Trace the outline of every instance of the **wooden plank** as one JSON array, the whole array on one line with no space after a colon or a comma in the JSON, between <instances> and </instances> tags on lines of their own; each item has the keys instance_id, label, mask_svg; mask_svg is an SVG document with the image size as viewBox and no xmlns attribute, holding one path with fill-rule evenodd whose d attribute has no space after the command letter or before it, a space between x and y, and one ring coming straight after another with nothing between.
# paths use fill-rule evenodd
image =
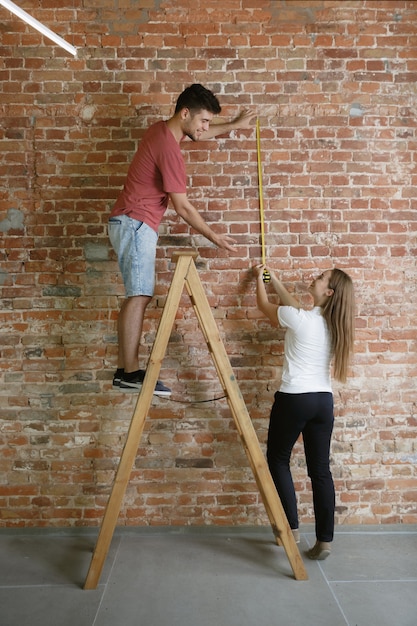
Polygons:
<instances>
[{"instance_id":1,"label":"wooden plank","mask_svg":"<svg viewBox=\"0 0 417 626\"><path fill-rule=\"evenodd\" d=\"M159 325L154 345L152 349L143 384L137 400L136 405L109 499L90 566L83 589L96 589L112 539L122 503L136 456L145 421L152 399L154 390L166 350L175 317L183 290L185 278L189 265L193 260L192 256L183 255L179 259L163 311Z\"/></svg>"},{"instance_id":2,"label":"wooden plank","mask_svg":"<svg viewBox=\"0 0 417 626\"><path fill-rule=\"evenodd\" d=\"M265 458L231 366L205 293L194 264L191 264L186 278L186 284L200 323L204 331L220 379L227 394L230 407L240 436L251 466L269 518L275 535L283 545L295 576L296 580L304 580L308 578L305 568L274 484Z\"/></svg>"}]
</instances>

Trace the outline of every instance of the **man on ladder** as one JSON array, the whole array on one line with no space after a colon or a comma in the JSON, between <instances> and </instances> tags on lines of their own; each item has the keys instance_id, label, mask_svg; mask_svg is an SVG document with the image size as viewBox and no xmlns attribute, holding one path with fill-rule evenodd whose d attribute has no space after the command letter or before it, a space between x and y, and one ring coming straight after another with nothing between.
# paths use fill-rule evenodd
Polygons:
<instances>
[{"instance_id":1,"label":"man on ladder","mask_svg":"<svg viewBox=\"0 0 417 626\"><path fill-rule=\"evenodd\" d=\"M205 140L241 128L249 128L255 114L245 109L235 120L209 126L213 116L221 112L219 101L213 93L201 85L193 84L182 92L178 98L173 116L169 120L156 122L148 129L140 143L129 168L125 184L114 206L109 219L109 237L117 256L124 283L126 298L121 308L118 319L118 357L117 370L113 379L113 386L124 391L137 391L141 388L146 372L140 369L138 355L145 311L154 294L156 246L158 235L158 228L170 200L177 214L199 233L220 248L235 252L233 237L217 233L210 228L187 197L186 188L186 170L180 147L181 142L187 137L194 141ZM172 391L158 379L154 391L155 395L169 397Z\"/></svg>"}]
</instances>

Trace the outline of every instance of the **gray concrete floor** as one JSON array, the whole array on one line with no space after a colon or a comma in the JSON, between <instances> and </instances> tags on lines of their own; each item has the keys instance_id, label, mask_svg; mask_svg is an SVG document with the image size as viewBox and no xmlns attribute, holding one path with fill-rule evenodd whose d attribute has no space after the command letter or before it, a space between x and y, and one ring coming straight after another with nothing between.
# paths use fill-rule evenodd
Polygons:
<instances>
[{"instance_id":1,"label":"gray concrete floor","mask_svg":"<svg viewBox=\"0 0 417 626\"><path fill-rule=\"evenodd\" d=\"M97 589L88 591L82 590L99 530L32 531L0 530L0 626L352 626L417 626L417 526L346 526L337 528L332 555L324 562L304 560L309 577L309 581L295 581L284 550L276 545L270 528L204 528L116 529ZM301 529L300 554L314 543L314 535L311 527Z\"/></svg>"}]
</instances>

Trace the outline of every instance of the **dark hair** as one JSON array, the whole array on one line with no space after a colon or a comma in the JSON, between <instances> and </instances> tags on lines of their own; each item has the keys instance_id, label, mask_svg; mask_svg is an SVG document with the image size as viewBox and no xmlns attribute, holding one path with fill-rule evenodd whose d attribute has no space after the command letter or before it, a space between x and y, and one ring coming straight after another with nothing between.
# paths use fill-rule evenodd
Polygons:
<instances>
[{"instance_id":1,"label":"dark hair","mask_svg":"<svg viewBox=\"0 0 417 626\"><path fill-rule=\"evenodd\" d=\"M216 96L211 91L199 84L193 84L185 89L180 95L177 100L175 109L175 113L179 112L182 108L187 108L194 112L202 110L206 110L213 114L219 114L221 111L221 106Z\"/></svg>"},{"instance_id":2,"label":"dark hair","mask_svg":"<svg viewBox=\"0 0 417 626\"><path fill-rule=\"evenodd\" d=\"M352 281L349 275L335 267L331 272L329 280L329 288L333 290L333 295L329 297L323 309L323 316L327 322L331 337L332 349L334 357L334 375L335 379L345 383L346 380L350 355L353 350L354 338L354 327L355 307L354 290Z\"/></svg>"}]
</instances>

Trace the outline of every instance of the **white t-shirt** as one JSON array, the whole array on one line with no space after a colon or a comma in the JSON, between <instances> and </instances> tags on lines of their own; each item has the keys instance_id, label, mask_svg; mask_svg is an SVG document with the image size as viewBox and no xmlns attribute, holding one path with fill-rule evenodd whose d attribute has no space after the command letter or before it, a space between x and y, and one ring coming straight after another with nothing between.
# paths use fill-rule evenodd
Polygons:
<instances>
[{"instance_id":1,"label":"white t-shirt","mask_svg":"<svg viewBox=\"0 0 417 626\"><path fill-rule=\"evenodd\" d=\"M286 393L332 392L330 376L331 346L330 337L326 322L322 315L320 307L315 307L311 310L298 309L290 306L279 306L278 311L278 319L281 326L286 329L284 361L280 391Z\"/></svg>"}]
</instances>

